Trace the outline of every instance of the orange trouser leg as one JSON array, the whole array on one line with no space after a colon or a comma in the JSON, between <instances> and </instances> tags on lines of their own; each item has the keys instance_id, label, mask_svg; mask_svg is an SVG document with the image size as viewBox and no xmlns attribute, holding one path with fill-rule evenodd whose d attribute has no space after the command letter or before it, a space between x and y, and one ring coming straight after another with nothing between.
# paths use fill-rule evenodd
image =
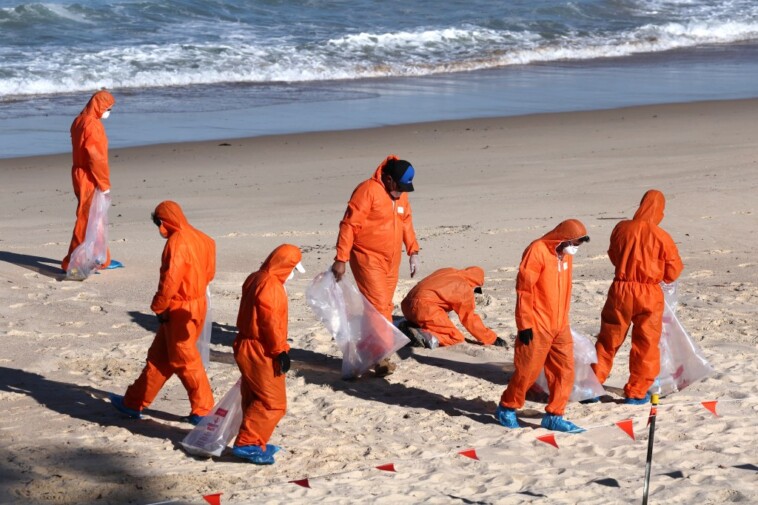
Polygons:
<instances>
[{"instance_id":1,"label":"orange trouser leg","mask_svg":"<svg viewBox=\"0 0 758 505\"><path fill-rule=\"evenodd\" d=\"M197 344L205 318L206 308L206 298L202 297L194 301L186 302L178 309L171 309L168 323L170 330L168 351L171 367L182 383L187 391L191 407L191 413L203 416L207 414L212 410L214 403L211 387L205 371Z\"/></svg>"},{"instance_id":2,"label":"orange trouser leg","mask_svg":"<svg viewBox=\"0 0 758 505\"><path fill-rule=\"evenodd\" d=\"M448 313L435 304L422 299L416 299L408 306L406 305L402 306L404 314L407 320L418 326L423 330L434 334L438 339L440 346L451 346L464 342L464 336L455 326L449 318Z\"/></svg>"},{"instance_id":3,"label":"orange trouser leg","mask_svg":"<svg viewBox=\"0 0 758 505\"><path fill-rule=\"evenodd\" d=\"M145 408L151 404L164 384L173 374L168 358L167 341L167 324L162 324L159 329L148 351L146 364L140 376L128 387L124 397L124 405L131 409L138 410Z\"/></svg>"},{"instance_id":4,"label":"orange trouser leg","mask_svg":"<svg viewBox=\"0 0 758 505\"><path fill-rule=\"evenodd\" d=\"M264 449L278 423L286 412L286 384L284 375L275 376L273 360L263 354L263 350L259 343L250 339L238 339L234 345L235 359L241 372L242 378L241 386L243 419L235 442L236 446L256 445Z\"/></svg>"},{"instance_id":5,"label":"orange trouser leg","mask_svg":"<svg viewBox=\"0 0 758 505\"><path fill-rule=\"evenodd\" d=\"M634 295L631 289L630 283L614 281L609 289L607 299L601 314L601 325L600 332L597 338L596 349L598 359L597 363L592 364L592 368L601 384L605 383L611 371L616 353L625 340L632 318Z\"/></svg>"},{"instance_id":6,"label":"orange trouser leg","mask_svg":"<svg viewBox=\"0 0 758 505\"><path fill-rule=\"evenodd\" d=\"M661 290L657 285L643 284L634 287L637 292L634 309L631 349L629 363L630 377L624 388L625 396L631 398L643 398L654 382L660 371L660 354L659 343L662 331L663 297Z\"/></svg>"},{"instance_id":7,"label":"orange trouser leg","mask_svg":"<svg viewBox=\"0 0 758 505\"><path fill-rule=\"evenodd\" d=\"M549 392L549 400L545 409L548 414L563 415L573 387L575 373L574 369L573 342L568 326L553 341L544 366Z\"/></svg>"},{"instance_id":8,"label":"orange trouser leg","mask_svg":"<svg viewBox=\"0 0 758 505\"><path fill-rule=\"evenodd\" d=\"M205 298L186 303L178 309L171 309L169 313L169 321L161 325L148 353L147 363L140 376L126 391L124 402L129 408L141 409L150 405L167 380L174 374L179 377L188 394L192 413L203 416L211 412L214 402L209 382L202 363L202 359L196 345L204 317ZM194 318L190 309L204 310L198 319Z\"/></svg>"},{"instance_id":9,"label":"orange trouser leg","mask_svg":"<svg viewBox=\"0 0 758 505\"><path fill-rule=\"evenodd\" d=\"M533 339L529 345L525 345L517 338L514 353L515 371L501 397L500 405L507 408L518 409L523 407L527 392L536 381L545 364L552 345L552 338L546 335L535 332Z\"/></svg>"},{"instance_id":10,"label":"orange trouser leg","mask_svg":"<svg viewBox=\"0 0 758 505\"><path fill-rule=\"evenodd\" d=\"M361 264L355 257L351 256L350 262L351 270L355 279L357 287L364 296L388 321L392 322L392 313L394 308L393 299L394 294L398 280L398 273L396 268L393 273L390 267L388 272L388 266L383 267L378 264Z\"/></svg>"},{"instance_id":11,"label":"orange trouser leg","mask_svg":"<svg viewBox=\"0 0 758 505\"><path fill-rule=\"evenodd\" d=\"M61 262L61 266L64 271L68 270L71 255L76 248L85 240L89 214L96 187L94 182L86 172L82 170L75 170L72 174L72 179L74 191L78 202L76 212L76 220L68 252L66 256ZM103 266L108 266L110 263L110 252L108 248L106 262Z\"/></svg>"}]
</instances>

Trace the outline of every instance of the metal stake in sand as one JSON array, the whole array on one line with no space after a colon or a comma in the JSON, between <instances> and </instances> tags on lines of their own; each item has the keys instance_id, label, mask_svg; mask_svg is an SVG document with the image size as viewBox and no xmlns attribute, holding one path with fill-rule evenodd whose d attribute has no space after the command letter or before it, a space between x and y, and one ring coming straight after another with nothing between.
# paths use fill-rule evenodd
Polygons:
<instances>
[{"instance_id":1,"label":"metal stake in sand","mask_svg":"<svg viewBox=\"0 0 758 505\"><path fill-rule=\"evenodd\" d=\"M649 434L647 454L645 477L643 491L643 496L642 505L647 505L648 501L649 483L651 470L654 441L655 426L657 413L657 407L659 403L659 393L657 392L653 394L651 399L652 405L649 418Z\"/></svg>"}]
</instances>

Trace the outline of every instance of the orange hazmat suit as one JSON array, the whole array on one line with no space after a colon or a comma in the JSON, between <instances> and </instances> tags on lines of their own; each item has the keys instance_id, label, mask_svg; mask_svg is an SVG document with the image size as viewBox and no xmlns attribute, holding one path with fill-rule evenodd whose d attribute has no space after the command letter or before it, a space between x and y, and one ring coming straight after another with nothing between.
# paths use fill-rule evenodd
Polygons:
<instances>
[{"instance_id":1,"label":"orange hazmat suit","mask_svg":"<svg viewBox=\"0 0 758 505\"><path fill-rule=\"evenodd\" d=\"M498 335L486 326L475 312L475 297L473 289L484 284L484 271L479 267L474 266L462 270L447 268L437 270L413 287L401 303L402 312L408 321L419 326L423 330L433 333L438 338L440 346L448 346L458 344L464 341L464 336L452 322L447 313L454 311L463 325L477 340L486 345L493 345Z\"/></svg>"},{"instance_id":2,"label":"orange hazmat suit","mask_svg":"<svg viewBox=\"0 0 758 505\"><path fill-rule=\"evenodd\" d=\"M233 345L235 358L242 375L241 385L243 420L235 442L236 446L256 445L265 451L266 445L278 423L285 414L287 404L285 376L278 372L275 359L278 354L291 350L287 342L288 328L288 300L284 285L288 277L302 257L300 249L294 245L284 244L276 248L264 262L259 270L248 276L243 285L237 322L238 334Z\"/></svg>"},{"instance_id":3,"label":"orange hazmat suit","mask_svg":"<svg viewBox=\"0 0 758 505\"><path fill-rule=\"evenodd\" d=\"M128 388L124 397L124 406L134 410L140 410L150 405L164 384L175 373L187 391L191 407L191 414L203 416L210 412L214 404L213 396L197 345L197 341L204 325L207 307L206 288L215 275L215 242L210 237L191 226L177 203L165 200L156 207L154 217L161 222L160 232L167 240L163 251L159 287L152 300L151 308L163 321L147 354L147 363L138 379Z\"/></svg>"},{"instance_id":4,"label":"orange hazmat suit","mask_svg":"<svg viewBox=\"0 0 758 505\"><path fill-rule=\"evenodd\" d=\"M340 226L335 260L344 262L349 261L352 272L359 290L380 313L391 322L393 307L393 297L398 281L403 243L409 256L418 253L419 249L412 221L412 213L407 194L403 192L397 200L393 199L386 190L382 178L382 170L390 159L399 159L391 154L377 168L372 178L368 179L357 186L350 199Z\"/></svg>"},{"instance_id":5,"label":"orange hazmat suit","mask_svg":"<svg viewBox=\"0 0 758 505\"><path fill-rule=\"evenodd\" d=\"M555 249L563 242L577 240L587 235L585 226L579 220L571 219L562 222L553 230L529 245L523 254L516 282L517 299L515 317L518 330L533 329L533 340L527 345L517 338L514 353L515 371L501 397L500 406L515 409L523 407L527 392L535 382L544 368L549 390L549 401L545 409L550 414L563 415L570 396L574 380L573 339L570 332L569 315L572 285L573 257L568 254L559 255Z\"/></svg>"},{"instance_id":6,"label":"orange hazmat suit","mask_svg":"<svg viewBox=\"0 0 758 505\"><path fill-rule=\"evenodd\" d=\"M601 384L605 382L611 371L615 355L624 341L630 325L633 324L631 352L629 362L630 377L624 388L624 393L627 398L643 399L660 372L659 340L661 335L664 300L660 282L670 283L676 280L684 268L676 246L670 235L658 226L664 217L665 197L659 190L649 190L645 194L633 219L619 222L612 232L608 252L609 257L615 268L615 276L601 314L601 327L596 344L598 362L592 366Z\"/></svg>"},{"instance_id":7,"label":"orange hazmat suit","mask_svg":"<svg viewBox=\"0 0 758 505\"><path fill-rule=\"evenodd\" d=\"M62 261L61 266L64 271L68 270L70 256L73 252L85 239L87 225L91 203L96 188L104 192L110 189L110 174L108 160L108 140L101 119L104 112L115 104L115 99L108 91L98 91L90 99L85 107L73 122L70 129L71 135L73 160L72 167L72 180L74 192L77 198L76 220L68 253ZM110 264L110 251L108 250L103 269Z\"/></svg>"}]
</instances>

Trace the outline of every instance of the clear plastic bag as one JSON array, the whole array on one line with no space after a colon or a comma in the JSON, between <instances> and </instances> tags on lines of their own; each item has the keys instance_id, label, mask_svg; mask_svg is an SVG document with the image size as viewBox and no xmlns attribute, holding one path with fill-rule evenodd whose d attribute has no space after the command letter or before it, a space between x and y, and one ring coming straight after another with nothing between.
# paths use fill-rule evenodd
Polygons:
<instances>
[{"instance_id":1,"label":"clear plastic bag","mask_svg":"<svg viewBox=\"0 0 758 505\"><path fill-rule=\"evenodd\" d=\"M689 385L712 375L714 371L697 346L688 334L675 314L677 304L676 289L676 282L668 285L661 284L664 293L665 303L662 333L659 345L660 353L660 372L654 387L663 396L682 390Z\"/></svg>"},{"instance_id":2,"label":"clear plastic bag","mask_svg":"<svg viewBox=\"0 0 758 505\"><path fill-rule=\"evenodd\" d=\"M590 339L571 329L573 341L574 365L575 377L569 401L573 402L577 402L600 396L605 394L605 390L598 380L590 365L597 362L597 356L595 348ZM549 394L546 376L543 368L533 388L539 392Z\"/></svg>"},{"instance_id":3,"label":"clear plastic bag","mask_svg":"<svg viewBox=\"0 0 758 505\"><path fill-rule=\"evenodd\" d=\"M235 384L214 407L211 414L204 417L200 422L180 443L189 454L206 457L219 456L239 431L243 416L241 401L241 378Z\"/></svg>"},{"instance_id":4,"label":"clear plastic bag","mask_svg":"<svg viewBox=\"0 0 758 505\"><path fill-rule=\"evenodd\" d=\"M343 378L357 377L365 373L374 365L409 343L409 339L376 310L360 292L355 284L346 276L338 284L330 270L316 276L306 292L306 299L309 306L334 337L343 355L342 372Z\"/></svg>"},{"instance_id":5,"label":"clear plastic bag","mask_svg":"<svg viewBox=\"0 0 758 505\"><path fill-rule=\"evenodd\" d=\"M108 210L111 204L110 196L96 189L91 203L85 235L85 240L72 252L66 276L72 280L84 280L96 269L107 261L108 233Z\"/></svg>"},{"instance_id":6,"label":"clear plastic bag","mask_svg":"<svg viewBox=\"0 0 758 505\"><path fill-rule=\"evenodd\" d=\"M203 365L207 371L210 361L210 344L212 332L212 305L210 287L208 285L206 292L206 298L207 306L205 320L201 333L197 341L197 347L202 359Z\"/></svg>"}]
</instances>

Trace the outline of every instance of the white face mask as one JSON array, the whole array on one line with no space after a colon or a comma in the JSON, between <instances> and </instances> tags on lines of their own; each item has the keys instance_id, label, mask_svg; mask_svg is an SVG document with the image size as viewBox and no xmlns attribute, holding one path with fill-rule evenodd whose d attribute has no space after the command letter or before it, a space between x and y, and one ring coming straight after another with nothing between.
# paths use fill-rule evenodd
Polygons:
<instances>
[{"instance_id":1,"label":"white face mask","mask_svg":"<svg viewBox=\"0 0 758 505\"><path fill-rule=\"evenodd\" d=\"M305 269L304 268L300 262L298 262L290 273L285 282L290 280L294 277L295 273L294 275L295 270L296 270L301 273L305 273Z\"/></svg>"},{"instance_id":2,"label":"white face mask","mask_svg":"<svg viewBox=\"0 0 758 505\"><path fill-rule=\"evenodd\" d=\"M563 249L563 253L568 254L573 256L574 255L578 252L579 247L574 245L568 245Z\"/></svg>"},{"instance_id":3,"label":"white face mask","mask_svg":"<svg viewBox=\"0 0 758 505\"><path fill-rule=\"evenodd\" d=\"M109 116L111 112L110 110L107 110L102 114L101 119L107 119Z\"/></svg>"}]
</instances>

